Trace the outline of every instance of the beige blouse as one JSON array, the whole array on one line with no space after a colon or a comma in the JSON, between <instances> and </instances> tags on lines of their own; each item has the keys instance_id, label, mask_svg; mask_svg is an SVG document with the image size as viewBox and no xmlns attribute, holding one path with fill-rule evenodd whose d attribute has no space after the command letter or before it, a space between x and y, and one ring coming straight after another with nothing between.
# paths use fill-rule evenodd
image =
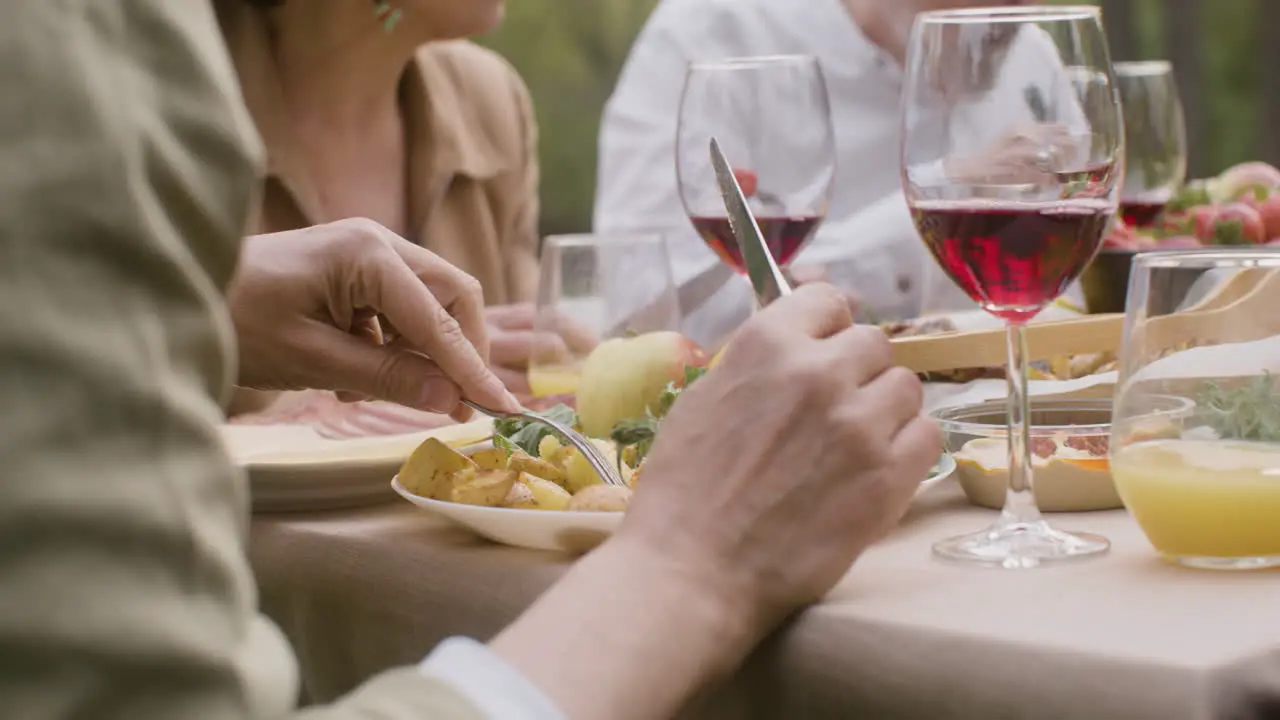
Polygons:
<instances>
[{"instance_id":1,"label":"beige blouse","mask_svg":"<svg viewBox=\"0 0 1280 720\"><path fill-rule=\"evenodd\" d=\"M537 131L527 88L513 68L498 55L464 40L424 44L406 70L401 84L407 140L411 238L481 281L487 304L504 304L532 300L536 289L537 263L538 169L536 151ZM243 95L267 150L269 167L254 232L274 232L300 228L319 223L318 195L295 146L282 100L282 90L270 43L269 27L264 12L241 0L220 0L216 4L222 29L240 78Z\"/></svg>"}]
</instances>

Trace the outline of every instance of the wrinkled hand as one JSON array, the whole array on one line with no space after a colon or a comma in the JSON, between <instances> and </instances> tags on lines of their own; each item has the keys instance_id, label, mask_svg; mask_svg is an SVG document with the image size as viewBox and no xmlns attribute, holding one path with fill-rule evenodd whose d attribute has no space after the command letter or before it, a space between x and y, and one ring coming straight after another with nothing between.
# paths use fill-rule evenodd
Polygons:
<instances>
[{"instance_id":1,"label":"wrinkled hand","mask_svg":"<svg viewBox=\"0 0 1280 720\"><path fill-rule=\"evenodd\" d=\"M498 409L514 408L515 401L486 365L489 349L480 287L475 280L433 254L369 220L351 219L299 230L245 238L239 267L228 292L228 303L239 341L241 386L277 390L316 388L336 390L351 396L383 399L421 410L467 416L461 396Z\"/></svg>"},{"instance_id":2,"label":"wrinkled hand","mask_svg":"<svg viewBox=\"0 0 1280 720\"><path fill-rule=\"evenodd\" d=\"M1053 171L1066 168L1074 160L1079 149L1079 141L1066 126L1058 124L1031 124L1015 128L1006 133L979 155L947 159L945 163L947 174L953 181L971 183L1041 183L1058 181Z\"/></svg>"},{"instance_id":3,"label":"wrinkled hand","mask_svg":"<svg viewBox=\"0 0 1280 720\"><path fill-rule=\"evenodd\" d=\"M590 331L580 327L569 318L558 318L554 331L540 332L535 329L536 309L531 303L487 307L485 314L490 340L491 353L490 358L494 373L502 380L506 387L527 405L533 400L528 378L529 365L535 361L543 364L570 363L587 355L600 342Z\"/></svg>"},{"instance_id":4,"label":"wrinkled hand","mask_svg":"<svg viewBox=\"0 0 1280 720\"><path fill-rule=\"evenodd\" d=\"M855 326L842 294L827 285L806 285L760 312L741 328L718 368L687 390L666 419L644 469L644 477L617 540L681 566L751 616L753 626L763 633L796 609L819 599L835 584L861 552L900 520L916 488L941 451L937 427L921 414L923 388L913 372L891 365L891 350L885 335L875 327Z\"/></svg>"}]
</instances>

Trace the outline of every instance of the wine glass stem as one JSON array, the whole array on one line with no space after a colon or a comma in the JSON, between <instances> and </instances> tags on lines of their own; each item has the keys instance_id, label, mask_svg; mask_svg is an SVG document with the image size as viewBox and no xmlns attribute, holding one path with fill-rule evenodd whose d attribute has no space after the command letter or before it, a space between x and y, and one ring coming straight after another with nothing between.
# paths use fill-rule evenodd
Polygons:
<instances>
[{"instance_id":1,"label":"wine glass stem","mask_svg":"<svg viewBox=\"0 0 1280 720\"><path fill-rule=\"evenodd\" d=\"M1028 390L1027 348L1024 323L1011 322L1006 325L1008 361L1007 377L1008 387L1008 421L1009 483L1001 520L1003 525L1036 523L1042 519L1034 498L1033 485L1032 457L1030 443L1030 404Z\"/></svg>"}]
</instances>

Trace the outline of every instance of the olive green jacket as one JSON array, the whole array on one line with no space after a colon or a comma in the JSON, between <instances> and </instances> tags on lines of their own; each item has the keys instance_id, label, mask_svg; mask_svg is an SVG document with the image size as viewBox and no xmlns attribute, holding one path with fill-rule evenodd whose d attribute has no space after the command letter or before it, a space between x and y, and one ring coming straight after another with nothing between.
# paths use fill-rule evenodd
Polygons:
<instances>
[{"instance_id":1,"label":"olive green jacket","mask_svg":"<svg viewBox=\"0 0 1280 720\"><path fill-rule=\"evenodd\" d=\"M248 514L245 481L220 450L216 429L235 371L232 329L220 296L236 264L238 239L247 224L261 151L207 0L3 0L0 11L0 404L0 717L27 720L78 718L137 720L289 717L298 684L295 663L281 635L256 612L255 588L243 548ZM471 718L477 713L449 688L406 668L377 678L338 704L302 715L334 718Z\"/></svg>"}]
</instances>

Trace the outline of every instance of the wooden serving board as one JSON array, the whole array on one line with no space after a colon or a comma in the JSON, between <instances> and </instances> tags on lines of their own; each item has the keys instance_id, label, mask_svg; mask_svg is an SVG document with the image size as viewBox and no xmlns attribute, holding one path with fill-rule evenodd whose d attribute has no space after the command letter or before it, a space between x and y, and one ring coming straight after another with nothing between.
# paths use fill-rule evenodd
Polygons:
<instances>
[{"instance_id":1,"label":"wooden serving board","mask_svg":"<svg viewBox=\"0 0 1280 720\"><path fill-rule=\"evenodd\" d=\"M891 340L895 363L917 372L933 372L946 370L1005 366L1007 359L1006 331L1002 328L995 329L898 338ZM1124 318L1121 313L1089 316L1068 320L1029 324L1025 330L1029 353L1026 361L1044 360L1058 356L1108 352L1117 353L1121 345Z\"/></svg>"}]
</instances>

